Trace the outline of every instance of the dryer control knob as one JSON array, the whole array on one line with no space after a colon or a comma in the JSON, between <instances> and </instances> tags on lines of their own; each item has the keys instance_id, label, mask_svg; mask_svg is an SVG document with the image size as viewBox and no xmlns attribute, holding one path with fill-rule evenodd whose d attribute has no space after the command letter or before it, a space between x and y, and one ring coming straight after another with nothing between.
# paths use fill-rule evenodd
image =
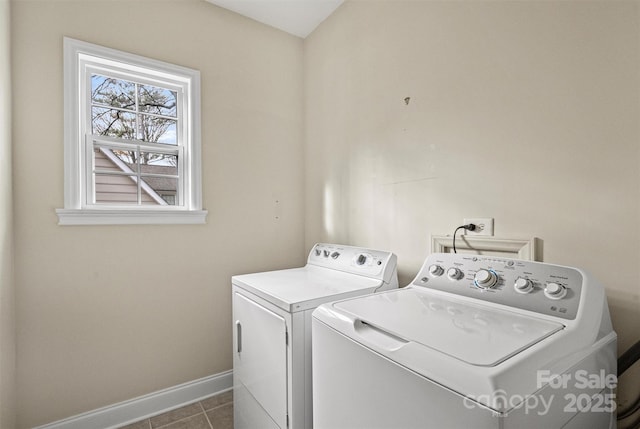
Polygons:
<instances>
[{"instance_id":1,"label":"dryer control knob","mask_svg":"<svg viewBox=\"0 0 640 429\"><path fill-rule=\"evenodd\" d=\"M533 285L532 281L526 278L520 277L515 281L514 286L515 291L522 294L526 294L532 291L533 289Z\"/></svg>"},{"instance_id":2,"label":"dryer control knob","mask_svg":"<svg viewBox=\"0 0 640 429\"><path fill-rule=\"evenodd\" d=\"M430 275L435 276L433 277L438 277L444 274L444 270L442 266L434 264L429 267L429 271Z\"/></svg>"},{"instance_id":3,"label":"dryer control knob","mask_svg":"<svg viewBox=\"0 0 640 429\"><path fill-rule=\"evenodd\" d=\"M483 289L487 289L491 288L496 284L498 279L497 275L494 271L485 269L481 269L475 274L474 281L475 285L479 288Z\"/></svg>"},{"instance_id":4,"label":"dryer control knob","mask_svg":"<svg viewBox=\"0 0 640 429\"><path fill-rule=\"evenodd\" d=\"M447 275L449 279L454 281L459 280L464 276L463 272L460 269L456 268L451 268L447 270Z\"/></svg>"},{"instance_id":5,"label":"dryer control knob","mask_svg":"<svg viewBox=\"0 0 640 429\"><path fill-rule=\"evenodd\" d=\"M551 283L547 283L545 290L544 288L544 293L546 297L554 300L558 300L563 298L567 293L567 289L563 286L559 284L554 282L549 282Z\"/></svg>"}]
</instances>

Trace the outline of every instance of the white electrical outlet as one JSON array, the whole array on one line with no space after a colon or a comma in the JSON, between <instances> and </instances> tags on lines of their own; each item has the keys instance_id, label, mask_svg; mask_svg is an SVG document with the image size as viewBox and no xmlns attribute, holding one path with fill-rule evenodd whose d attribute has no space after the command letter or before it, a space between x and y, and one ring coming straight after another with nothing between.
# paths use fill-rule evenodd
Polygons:
<instances>
[{"instance_id":1,"label":"white electrical outlet","mask_svg":"<svg viewBox=\"0 0 640 429\"><path fill-rule=\"evenodd\" d=\"M466 225L471 223L477 226L474 231L466 230L464 231L465 235L474 235L489 236L493 236L494 232L494 218L464 218L464 224Z\"/></svg>"}]
</instances>

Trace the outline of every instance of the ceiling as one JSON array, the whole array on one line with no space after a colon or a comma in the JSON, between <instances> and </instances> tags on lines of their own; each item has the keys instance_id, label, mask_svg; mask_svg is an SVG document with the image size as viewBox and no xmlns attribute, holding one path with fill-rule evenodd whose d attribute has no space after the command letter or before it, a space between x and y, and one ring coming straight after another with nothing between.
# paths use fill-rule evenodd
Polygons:
<instances>
[{"instance_id":1,"label":"ceiling","mask_svg":"<svg viewBox=\"0 0 640 429\"><path fill-rule=\"evenodd\" d=\"M344 0L206 0L211 3L302 38L308 35L338 7L342 4Z\"/></svg>"}]
</instances>

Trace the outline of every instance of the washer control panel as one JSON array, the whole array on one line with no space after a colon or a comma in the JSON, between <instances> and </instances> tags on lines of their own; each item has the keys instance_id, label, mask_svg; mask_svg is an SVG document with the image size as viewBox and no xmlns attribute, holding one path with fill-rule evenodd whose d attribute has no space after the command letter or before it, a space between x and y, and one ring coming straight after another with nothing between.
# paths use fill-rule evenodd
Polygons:
<instances>
[{"instance_id":1,"label":"washer control panel","mask_svg":"<svg viewBox=\"0 0 640 429\"><path fill-rule=\"evenodd\" d=\"M390 252L360 248L349 246L333 244L317 243L312 249L308 258L308 263L324 267L376 278L383 278L386 269L395 269L396 257Z\"/></svg>"},{"instance_id":2,"label":"washer control panel","mask_svg":"<svg viewBox=\"0 0 640 429\"><path fill-rule=\"evenodd\" d=\"M462 254L442 253L430 255L412 284L416 286L425 287L496 303L571 320L575 319L578 310L583 283L583 276L579 271L572 268L536 262L496 257Z\"/></svg>"}]
</instances>

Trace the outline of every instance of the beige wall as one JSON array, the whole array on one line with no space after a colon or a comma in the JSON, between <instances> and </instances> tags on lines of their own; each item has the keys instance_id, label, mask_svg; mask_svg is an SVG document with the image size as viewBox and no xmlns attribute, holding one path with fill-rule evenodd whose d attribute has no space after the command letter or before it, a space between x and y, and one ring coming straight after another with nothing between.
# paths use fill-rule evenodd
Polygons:
<instances>
[{"instance_id":1,"label":"beige wall","mask_svg":"<svg viewBox=\"0 0 640 429\"><path fill-rule=\"evenodd\" d=\"M467 217L494 217L497 237L542 238L544 261L586 268L605 283L622 351L639 338L640 314L640 240L639 23L637 2L507 2L351 1L344 4L305 41L306 244L323 240L390 249L398 253L401 283L408 284L429 251L431 234L450 234Z\"/></svg>"},{"instance_id":2,"label":"beige wall","mask_svg":"<svg viewBox=\"0 0 640 429\"><path fill-rule=\"evenodd\" d=\"M13 212L11 162L12 155L11 148L11 104L10 65L10 4L8 0L0 0L0 428L10 428L15 427L15 297L13 270L13 249L12 216Z\"/></svg>"},{"instance_id":3,"label":"beige wall","mask_svg":"<svg viewBox=\"0 0 640 429\"><path fill-rule=\"evenodd\" d=\"M304 263L302 160L302 40L197 0L135 1L13 1L11 9L14 89L14 146L15 220L18 347L18 427L32 427L232 368L230 275ZM54 210L63 206L62 36L66 36L201 70L202 86L203 202L209 213L206 226L111 226L59 227Z\"/></svg>"}]
</instances>

